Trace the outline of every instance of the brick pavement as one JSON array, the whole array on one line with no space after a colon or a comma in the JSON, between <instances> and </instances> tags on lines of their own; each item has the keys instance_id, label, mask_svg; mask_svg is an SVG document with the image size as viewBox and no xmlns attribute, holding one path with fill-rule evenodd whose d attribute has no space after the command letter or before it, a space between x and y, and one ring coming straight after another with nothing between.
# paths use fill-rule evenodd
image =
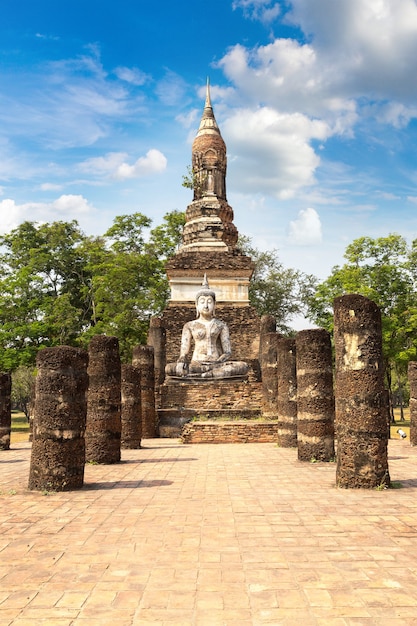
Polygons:
<instances>
[{"instance_id":1,"label":"brick pavement","mask_svg":"<svg viewBox=\"0 0 417 626\"><path fill-rule=\"evenodd\" d=\"M87 465L84 489L67 493L28 492L27 487L31 444L16 444L0 455L0 626L136 626L148 624L166 626L238 626L283 624L336 626L348 624L388 626L417 625L417 450L406 441L393 440L389 443L391 480L401 482L404 488L381 491L335 489L335 464L297 462L296 450L281 449L272 444L181 445L175 440L145 440L143 450L123 450L120 465Z\"/></svg>"}]
</instances>

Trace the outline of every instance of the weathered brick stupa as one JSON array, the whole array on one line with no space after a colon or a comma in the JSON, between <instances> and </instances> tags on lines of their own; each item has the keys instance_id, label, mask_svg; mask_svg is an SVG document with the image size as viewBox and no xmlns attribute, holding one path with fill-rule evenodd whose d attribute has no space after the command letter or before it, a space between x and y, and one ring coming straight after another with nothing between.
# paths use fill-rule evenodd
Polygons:
<instances>
[{"instance_id":1,"label":"weathered brick stupa","mask_svg":"<svg viewBox=\"0 0 417 626\"><path fill-rule=\"evenodd\" d=\"M252 260L237 248L238 232L233 222L234 213L226 198L226 171L227 167L226 146L215 118L210 97L210 88L207 82L206 100L199 128L192 146L193 200L187 208L182 245L176 254L167 262L166 269L171 291L170 302L160 318L152 318L148 342L155 348L155 364L159 377L157 381L157 404L161 436L178 436L183 423L196 415L210 417L257 417L261 411L262 398L259 359L260 320L254 308L249 305L249 284L254 268ZM179 381L164 377L165 364L177 361L180 353L181 334L184 325L196 317L196 294L200 288L205 274L211 289L215 292L216 317L226 323L229 328L233 360L248 363L247 380Z\"/></svg>"}]
</instances>

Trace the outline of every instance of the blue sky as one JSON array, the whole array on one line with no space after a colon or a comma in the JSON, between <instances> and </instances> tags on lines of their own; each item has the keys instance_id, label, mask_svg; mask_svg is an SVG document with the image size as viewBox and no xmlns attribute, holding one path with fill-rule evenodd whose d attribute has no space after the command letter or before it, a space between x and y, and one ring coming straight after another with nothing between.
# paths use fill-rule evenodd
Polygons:
<instances>
[{"instance_id":1,"label":"blue sky","mask_svg":"<svg viewBox=\"0 0 417 626\"><path fill-rule=\"evenodd\" d=\"M191 159L191 146L203 108L206 77L210 77L213 107L228 150L227 192L238 230L262 249L276 248L285 265L326 278L333 265L342 263L344 249L353 239L363 235L380 237L396 231L411 240L417 236L417 5L415 0L195 0L191 3L94 0L3 0L0 28L0 232L6 232L23 221L77 220L86 234L101 234L112 224L114 216L141 210L158 224L167 211L185 210L192 193L180 185Z\"/></svg>"}]
</instances>

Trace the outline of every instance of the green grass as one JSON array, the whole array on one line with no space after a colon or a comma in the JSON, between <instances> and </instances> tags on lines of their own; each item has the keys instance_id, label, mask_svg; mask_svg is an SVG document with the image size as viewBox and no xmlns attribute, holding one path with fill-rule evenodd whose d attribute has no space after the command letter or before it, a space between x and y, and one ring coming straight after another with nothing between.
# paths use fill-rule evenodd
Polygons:
<instances>
[{"instance_id":1,"label":"green grass","mask_svg":"<svg viewBox=\"0 0 417 626\"><path fill-rule=\"evenodd\" d=\"M12 412L11 437L11 443L27 442L29 439L29 424L23 412L13 411Z\"/></svg>"},{"instance_id":2,"label":"green grass","mask_svg":"<svg viewBox=\"0 0 417 626\"><path fill-rule=\"evenodd\" d=\"M410 413L408 407L404 409L404 419L405 420L401 421L400 416L400 409L394 409L395 424L391 424L390 428L391 438L394 439L402 439L396 431L400 428L406 433L408 441L410 436Z\"/></svg>"}]
</instances>

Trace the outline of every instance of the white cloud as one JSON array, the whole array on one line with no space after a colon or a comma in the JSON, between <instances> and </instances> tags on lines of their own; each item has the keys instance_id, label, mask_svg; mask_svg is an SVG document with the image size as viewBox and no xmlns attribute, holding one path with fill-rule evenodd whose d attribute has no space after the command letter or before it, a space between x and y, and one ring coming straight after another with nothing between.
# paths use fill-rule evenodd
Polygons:
<instances>
[{"instance_id":1,"label":"white cloud","mask_svg":"<svg viewBox=\"0 0 417 626\"><path fill-rule=\"evenodd\" d=\"M316 245L322 242L322 230L320 218L317 212L312 208L308 208L304 210L300 210L296 219L296 220L290 222L289 229L289 242L293 244L303 246Z\"/></svg>"},{"instance_id":2,"label":"white cloud","mask_svg":"<svg viewBox=\"0 0 417 626\"><path fill-rule=\"evenodd\" d=\"M231 108L223 112L221 124L229 150L241 156L246 165L238 183L246 189L258 187L263 193L272 193L281 198L289 197L302 188L314 184L314 173L320 164L319 153L329 138L339 136L350 140L363 131L378 139L383 149L385 127L404 129L413 118L417 118L417 81L412 79L417 73L417 2L412 0L292 0L286 4L290 9L280 20L299 27L305 34L304 43L291 38L278 38L266 45L250 48L240 44L231 47L218 64L234 87L234 92L222 95ZM274 3L261 0L235 0L234 7L239 7L252 16ZM260 111L269 111L268 116L277 116L281 129L262 123ZM236 92L246 102L245 119L236 108ZM252 133L253 143L245 137Z\"/></svg>"},{"instance_id":3,"label":"white cloud","mask_svg":"<svg viewBox=\"0 0 417 626\"><path fill-rule=\"evenodd\" d=\"M292 19L308 35L312 37L316 49L327 72L332 70L334 87L341 91L347 90L358 97L363 96L373 96L381 99L388 98L416 96L417 90L416 82L408 78L415 75L417 66L417 5L415 0L340 0L336 3L332 0L292 0Z\"/></svg>"},{"instance_id":4,"label":"white cloud","mask_svg":"<svg viewBox=\"0 0 417 626\"><path fill-rule=\"evenodd\" d=\"M97 157L91 158L79 164L79 169L86 173L99 176L111 177L128 156L127 153L117 152L111 152L102 157Z\"/></svg>"},{"instance_id":5,"label":"white cloud","mask_svg":"<svg viewBox=\"0 0 417 626\"><path fill-rule=\"evenodd\" d=\"M137 68L133 67L134 68L122 67L117 67L115 70L115 74L119 79L136 86L141 86L145 84L150 79L149 75Z\"/></svg>"},{"instance_id":6,"label":"white cloud","mask_svg":"<svg viewBox=\"0 0 417 626\"><path fill-rule=\"evenodd\" d=\"M162 172L166 169L167 161L166 157L158 150L154 149L150 149L144 157L140 157L132 166L124 162L119 166L114 174L114 177L119 180L142 177Z\"/></svg>"},{"instance_id":7,"label":"white cloud","mask_svg":"<svg viewBox=\"0 0 417 626\"><path fill-rule=\"evenodd\" d=\"M234 0L232 6L234 10L238 8L243 9L244 15L250 19L259 20L264 23L271 23L280 13L280 8L279 3L272 0Z\"/></svg>"},{"instance_id":8,"label":"white cloud","mask_svg":"<svg viewBox=\"0 0 417 626\"><path fill-rule=\"evenodd\" d=\"M363 99L386 107L387 100L394 100L405 109L392 112L394 122L400 118L416 115L415 99L417 95L417 81L409 79L417 74L417 3L413 0L337 0L292 0L292 20L305 32L309 42L302 44L293 39L276 39L270 44L249 49L239 45L232 47L219 63L226 75L248 98L289 111L297 110L311 116L320 116L330 124L338 120L341 130L351 127L357 120L355 111ZM341 117L345 118L340 126Z\"/></svg>"},{"instance_id":9,"label":"white cloud","mask_svg":"<svg viewBox=\"0 0 417 626\"><path fill-rule=\"evenodd\" d=\"M5 233L16 227L25 220L36 222L77 219L78 215L83 215L91 213L95 211L94 207L81 195L63 195L50 203L32 202L21 204L16 204L14 200L9 198L0 201L0 232Z\"/></svg>"},{"instance_id":10,"label":"white cloud","mask_svg":"<svg viewBox=\"0 0 417 626\"><path fill-rule=\"evenodd\" d=\"M237 110L222 123L222 131L227 140L228 150L232 155L233 167L229 167L229 177L235 188L245 192L267 193L282 199L292 197L299 188L313 183L315 170L321 161L309 144L312 139L324 140L330 132L325 123L310 119L300 114L282 114L271 108L264 107L256 110Z\"/></svg>"},{"instance_id":11,"label":"white cloud","mask_svg":"<svg viewBox=\"0 0 417 626\"><path fill-rule=\"evenodd\" d=\"M29 74L20 76L10 87L10 77L6 74L0 76L0 133L10 138L24 138L38 143L41 149L58 149L70 147L90 145L109 134L112 123L116 120L125 120L138 113L138 99L131 96L129 82L110 79L103 67L96 51L92 49L89 53L73 58L50 62L33 69Z\"/></svg>"},{"instance_id":12,"label":"white cloud","mask_svg":"<svg viewBox=\"0 0 417 626\"><path fill-rule=\"evenodd\" d=\"M163 79L158 82L155 91L161 102L167 106L174 106L183 105L184 103L187 91L187 85L183 78L174 72L170 71L167 71Z\"/></svg>"},{"instance_id":13,"label":"white cloud","mask_svg":"<svg viewBox=\"0 0 417 626\"><path fill-rule=\"evenodd\" d=\"M40 189L43 191L54 191L58 190L62 188L62 185L51 183L44 183L40 185Z\"/></svg>"},{"instance_id":14,"label":"white cloud","mask_svg":"<svg viewBox=\"0 0 417 626\"><path fill-rule=\"evenodd\" d=\"M119 180L123 180L135 178L139 178L159 173L165 170L167 165L167 159L158 149L150 149L145 156L139 157L133 164L129 164L126 160L129 156L125 153L109 153L103 157L98 157L89 159L80 164L79 168L83 171L91 175Z\"/></svg>"}]
</instances>

